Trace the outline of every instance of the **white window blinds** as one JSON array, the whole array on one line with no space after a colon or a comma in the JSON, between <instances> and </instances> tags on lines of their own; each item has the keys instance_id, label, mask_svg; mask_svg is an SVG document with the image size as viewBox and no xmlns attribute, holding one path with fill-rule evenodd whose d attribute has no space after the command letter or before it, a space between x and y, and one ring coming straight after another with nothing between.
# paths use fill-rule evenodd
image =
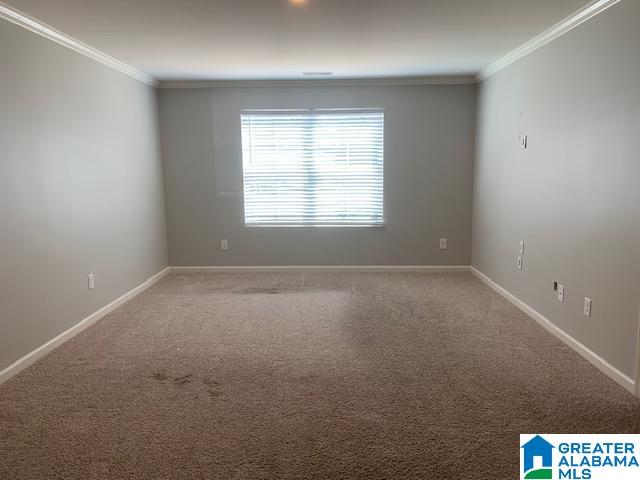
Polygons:
<instances>
[{"instance_id":1,"label":"white window blinds","mask_svg":"<svg viewBox=\"0 0 640 480\"><path fill-rule=\"evenodd\" d=\"M241 114L242 135L245 224L249 226L374 226L383 224L383 148L384 112L379 110L341 110L315 111L246 111Z\"/></svg>"}]
</instances>

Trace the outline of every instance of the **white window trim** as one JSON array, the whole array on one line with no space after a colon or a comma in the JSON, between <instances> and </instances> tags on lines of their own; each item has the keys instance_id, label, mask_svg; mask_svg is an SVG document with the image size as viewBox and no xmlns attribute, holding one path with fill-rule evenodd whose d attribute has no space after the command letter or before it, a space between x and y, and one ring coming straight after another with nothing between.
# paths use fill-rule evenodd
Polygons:
<instances>
[{"instance_id":1,"label":"white window trim","mask_svg":"<svg viewBox=\"0 0 640 480\"><path fill-rule=\"evenodd\" d=\"M360 113L383 113L382 140L381 144L382 152L382 165L381 170L382 194L381 221L374 223L332 224L294 223L271 224L263 223L246 223L246 204L244 170L244 154L242 157L242 173L243 179L242 186L243 208L242 206L243 222L244 228L341 228L374 228L372 229L384 228L386 223L385 208L385 191L384 176L386 124L386 108L351 108L347 107L342 108L274 109L245 109L241 111L240 122L242 125L242 117L246 115L259 115L296 114L351 113L355 114Z\"/></svg>"}]
</instances>

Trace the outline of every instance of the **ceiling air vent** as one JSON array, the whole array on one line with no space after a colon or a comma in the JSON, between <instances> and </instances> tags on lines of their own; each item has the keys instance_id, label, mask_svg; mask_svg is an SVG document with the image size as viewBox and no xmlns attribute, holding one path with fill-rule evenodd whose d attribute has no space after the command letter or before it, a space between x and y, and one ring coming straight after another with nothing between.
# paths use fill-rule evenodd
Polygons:
<instances>
[{"instance_id":1,"label":"ceiling air vent","mask_svg":"<svg viewBox=\"0 0 640 480\"><path fill-rule=\"evenodd\" d=\"M319 71L306 71L308 72L303 72L303 75L306 76L329 76L333 74L333 72Z\"/></svg>"}]
</instances>

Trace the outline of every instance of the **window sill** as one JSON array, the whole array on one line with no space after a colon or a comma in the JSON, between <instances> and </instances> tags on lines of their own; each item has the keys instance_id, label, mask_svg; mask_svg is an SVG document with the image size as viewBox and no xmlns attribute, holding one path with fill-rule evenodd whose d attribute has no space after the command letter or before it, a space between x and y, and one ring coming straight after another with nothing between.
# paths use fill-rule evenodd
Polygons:
<instances>
[{"instance_id":1,"label":"window sill","mask_svg":"<svg viewBox=\"0 0 640 480\"><path fill-rule=\"evenodd\" d=\"M338 224L316 225L285 224L245 224L244 227L247 228L384 228L386 224L360 224L350 225Z\"/></svg>"}]
</instances>

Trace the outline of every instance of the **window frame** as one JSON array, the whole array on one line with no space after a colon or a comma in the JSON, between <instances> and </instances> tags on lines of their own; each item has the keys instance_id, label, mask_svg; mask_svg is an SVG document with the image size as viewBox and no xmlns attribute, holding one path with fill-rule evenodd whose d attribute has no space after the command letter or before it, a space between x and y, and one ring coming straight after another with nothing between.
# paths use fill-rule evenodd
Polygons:
<instances>
[{"instance_id":1,"label":"window frame","mask_svg":"<svg viewBox=\"0 0 640 480\"><path fill-rule=\"evenodd\" d=\"M242 182L242 206L243 224L245 228L366 228L384 228L386 224L385 207L385 193L384 170L386 151L385 153L386 125L386 109L377 107L371 108L346 108L316 108L266 109L244 109L240 112L241 158ZM373 223L327 224L303 223L298 224L276 223L271 224L265 223L247 223L246 210L245 175L244 145L242 121L242 117L248 115L261 115L314 114L318 115L327 114L339 114L342 113L348 114L367 113L382 113L382 138L381 142L382 158L380 176L382 187L381 197L382 202L381 215L381 221L377 223Z\"/></svg>"}]
</instances>

